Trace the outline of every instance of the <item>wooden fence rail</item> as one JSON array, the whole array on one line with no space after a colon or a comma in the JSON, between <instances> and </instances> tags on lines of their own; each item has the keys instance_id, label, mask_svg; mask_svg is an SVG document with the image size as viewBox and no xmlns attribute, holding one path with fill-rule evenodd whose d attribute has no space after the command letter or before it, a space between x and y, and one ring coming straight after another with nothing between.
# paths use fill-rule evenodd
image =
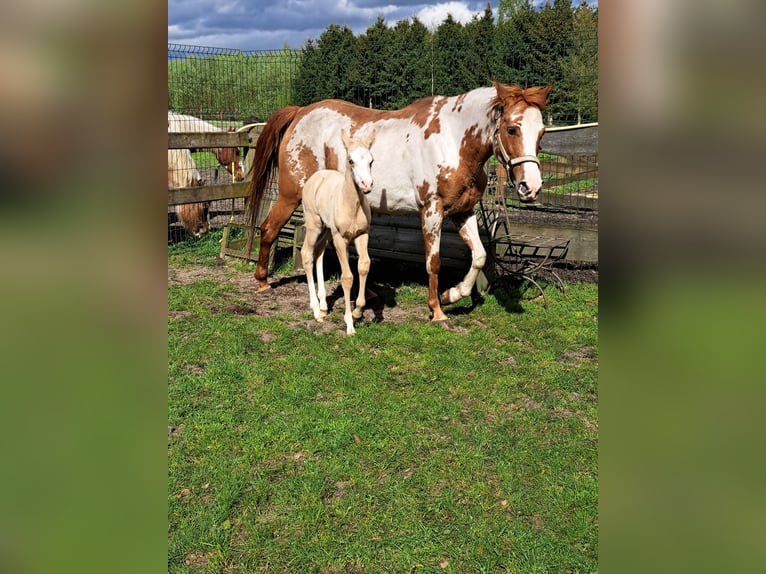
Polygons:
<instances>
[{"instance_id":1,"label":"wooden fence rail","mask_svg":"<svg viewBox=\"0 0 766 574\"><path fill-rule=\"evenodd\" d=\"M257 140L265 124L251 124L242 128L235 132L178 132L168 133L168 149L189 149L193 151L222 147L243 147L247 152L256 146ZM249 182L244 182L209 185L198 187L175 188L168 190L168 205L202 202L245 197L248 191ZM250 154L246 152L245 161L247 166Z\"/></svg>"},{"instance_id":2,"label":"wooden fence rail","mask_svg":"<svg viewBox=\"0 0 766 574\"><path fill-rule=\"evenodd\" d=\"M168 133L168 149L188 148L194 151L217 147L241 147L246 149L245 159L246 171L251 157L249 150L256 147L258 138L265 124L251 124L235 132L187 133ZM555 155L573 156L598 154L598 124L579 125L547 129L541 140L540 151ZM582 227L575 225L549 225L544 229L536 224L514 224L523 233L564 235L573 241L567 258L582 261L597 261L597 230L592 225ZM402 253L412 252L413 258L418 259L422 250L422 234L417 228L411 233L409 221L400 216L377 217L371 242L371 249L375 249L378 242L384 245L378 251L389 248L394 244L412 244L408 247L402 247ZM249 189L249 181L173 189L168 189L168 205L213 201L246 197ZM455 256L462 260L467 250L455 231L456 240L451 242L446 232L441 241L454 245ZM394 235L402 232L408 239L393 239ZM392 229L379 229L381 222L386 222ZM294 236L290 241L281 241L298 245ZM443 250L443 257L448 257L449 250ZM297 230L301 222L292 222ZM302 215L298 213L292 217L302 219ZM262 216L269 211L264 208Z\"/></svg>"}]
</instances>

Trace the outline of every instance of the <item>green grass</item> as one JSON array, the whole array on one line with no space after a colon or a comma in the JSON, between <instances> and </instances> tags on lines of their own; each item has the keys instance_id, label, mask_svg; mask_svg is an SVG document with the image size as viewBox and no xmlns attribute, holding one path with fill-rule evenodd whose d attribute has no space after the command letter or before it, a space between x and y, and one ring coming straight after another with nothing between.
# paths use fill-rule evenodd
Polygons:
<instances>
[{"instance_id":1,"label":"green grass","mask_svg":"<svg viewBox=\"0 0 766 574\"><path fill-rule=\"evenodd\" d=\"M212 152L204 151L198 152L192 152L192 157L198 170L204 169L215 168L219 166L219 163L216 157Z\"/></svg>"},{"instance_id":2,"label":"green grass","mask_svg":"<svg viewBox=\"0 0 766 574\"><path fill-rule=\"evenodd\" d=\"M592 189L598 185L598 178L586 178L576 181L572 181L562 185L556 185L556 177L554 176L545 180L545 191L550 193L563 194L567 195Z\"/></svg>"},{"instance_id":3,"label":"green grass","mask_svg":"<svg viewBox=\"0 0 766 574\"><path fill-rule=\"evenodd\" d=\"M426 322L360 324L355 337L313 331L289 317L263 317L225 312L220 300L248 302L234 287L207 279L185 286L169 286L168 425L182 429L168 438L169 572L597 572L597 285L570 285L565 294L548 289L549 310L539 301L521 301L522 312L508 312L493 295L469 311L470 300L446 308L454 323L451 331ZM215 238L170 248L169 265L182 266L209 258ZM396 287L396 305L402 307L425 307L426 287L406 282Z\"/></svg>"}]
</instances>

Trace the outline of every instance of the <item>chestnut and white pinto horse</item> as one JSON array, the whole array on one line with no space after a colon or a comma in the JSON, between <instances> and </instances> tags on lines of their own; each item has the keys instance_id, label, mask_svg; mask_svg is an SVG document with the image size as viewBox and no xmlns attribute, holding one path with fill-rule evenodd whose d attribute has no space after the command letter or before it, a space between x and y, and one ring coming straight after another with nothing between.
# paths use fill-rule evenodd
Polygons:
<instances>
[{"instance_id":1,"label":"chestnut and white pinto horse","mask_svg":"<svg viewBox=\"0 0 766 574\"><path fill-rule=\"evenodd\" d=\"M494 86L481 88L453 97L435 96L423 98L400 110L388 111L369 109L338 100L325 100L303 107L289 106L276 111L269 119L258 140L251 168L252 179L247 200L252 238L263 198L276 170L278 174L278 198L260 226L260 249L255 274L259 292L268 288L267 267L270 247L281 229L301 200L303 187L314 172L320 169L336 169L346 161L347 155L339 135L344 128L353 136L362 136L374 130L376 134L371 151L376 160L371 172L376 185L367 197L373 211L392 214L420 212L425 248L426 267L429 278L428 303L433 321L448 319L440 307L469 295L486 259L486 252L481 242L474 208L486 189L487 179L483 166L493 152L513 177L518 196L523 201L533 201L543 185L537 154L539 142L545 130L541 111L546 105L552 86L523 88L495 82ZM471 267L462 282L438 295L439 251L442 224L445 216L452 218L472 254Z\"/></svg>"},{"instance_id":2,"label":"chestnut and white pinto horse","mask_svg":"<svg viewBox=\"0 0 766 574\"><path fill-rule=\"evenodd\" d=\"M341 281L345 302L344 318L347 336L355 334L353 321L362 317L365 300L366 279L370 268L370 259L367 249L371 212L366 196L372 190L373 180L371 172L373 157L369 149L375 136L375 132L369 132L363 140L352 140L344 130L340 136L348 157L343 172L325 169L317 171L309 178L303 189L303 200L306 234L301 253L303 267L306 272L309 291L310 305L316 319L321 322L327 313L326 291L324 282L323 263L324 252L331 235L341 267ZM348 258L348 245L352 240L355 245L358 257L359 292L353 312L351 306L351 291L353 277ZM315 286L313 276L314 262L316 266L318 295Z\"/></svg>"}]
</instances>

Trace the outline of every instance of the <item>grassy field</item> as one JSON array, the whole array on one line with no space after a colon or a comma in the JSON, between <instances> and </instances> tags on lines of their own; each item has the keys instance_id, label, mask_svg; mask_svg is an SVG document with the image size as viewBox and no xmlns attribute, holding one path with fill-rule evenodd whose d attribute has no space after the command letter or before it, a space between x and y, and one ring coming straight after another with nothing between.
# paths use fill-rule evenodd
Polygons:
<instances>
[{"instance_id":1,"label":"grassy field","mask_svg":"<svg viewBox=\"0 0 766 574\"><path fill-rule=\"evenodd\" d=\"M318 328L309 310L305 283L285 283L263 296L244 288L253 275L243 264L214 265L216 234L169 247L169 276L180 277L169 284L168 451L168 572L359 572L376 573L425 572L597 572L597 368L598 289L594 284L569 284L566 294L549 287L547 311L540 301L511 301L502 293L448 307L451 329L429 323L423 277L376 277L373 261L372 288L385 296L380 323L367 311L355 337L344 336L341 298L332 307L328 326ZM305 294L303 305L279 305L291 289Z\"/></svg>"}]
</instances>

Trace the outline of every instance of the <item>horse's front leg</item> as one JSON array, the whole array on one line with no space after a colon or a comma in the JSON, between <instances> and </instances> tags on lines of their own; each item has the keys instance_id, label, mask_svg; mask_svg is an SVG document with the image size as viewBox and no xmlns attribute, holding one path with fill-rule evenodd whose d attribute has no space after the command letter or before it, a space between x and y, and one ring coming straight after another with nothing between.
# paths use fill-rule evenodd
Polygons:
<instances>
[{"instance_id":1,"label":"horse's front leg","mask_svg":"<svg viewBox=\"0 0 766 574\"><path fill-rule=\"evenodd\" d=\"M355 239L355 245L358 255L359 292L354 310L352 314L354 319L360 319L363 314L363 310L366 303L366 282L370 267L370 258L368 252L368 242L369 236L366 232Z\"/></svg>"},{"instance_id":2,"label":"horse's front leg","mask_svg":"<svg viewBox=\"0 0 766 574\"><path fill-rule=\"evenodd\" d=\"M346 332L348 336L356 334L354 329L351 305L351 289L353 282L353 276L348 259L348 243L344 237L339 233L334 232L332 237L341 268L341 282L344 294L345 309L344 318L346 326Z\"/></svg>"},{"instance_id":3,"label":"horse's front leg","mask_svg":"<svg viewBox=\"0 0 766 574\"><path fill-rule=\"evenodd\" d=\"M442 207L433 201L426 204L421 213L422 232L424 240L426 263L426 268L429 280L428 297L428 304L431 311L431 321L445 321L449 318L442 311L438 294L438 276L440 269L440 256L439 252L440 246L441 230L443 219Z\"/></svg>"},{"instance_id":4,"label":"horse's front leg","mask_svg":"<svg viewBox=\"0 0 766 574\"><path fill-rule=\"evenodd\" d=\"M452 217L459 230L459 234L471 251L472 257L471 267L461 283L443 292L441 296L441 303L446 304L453 303L464 297L470 295L476 280L486 261L486 251L481 241L479 234L476 215L472 213Z\"/></svg>"}]
</instances>

